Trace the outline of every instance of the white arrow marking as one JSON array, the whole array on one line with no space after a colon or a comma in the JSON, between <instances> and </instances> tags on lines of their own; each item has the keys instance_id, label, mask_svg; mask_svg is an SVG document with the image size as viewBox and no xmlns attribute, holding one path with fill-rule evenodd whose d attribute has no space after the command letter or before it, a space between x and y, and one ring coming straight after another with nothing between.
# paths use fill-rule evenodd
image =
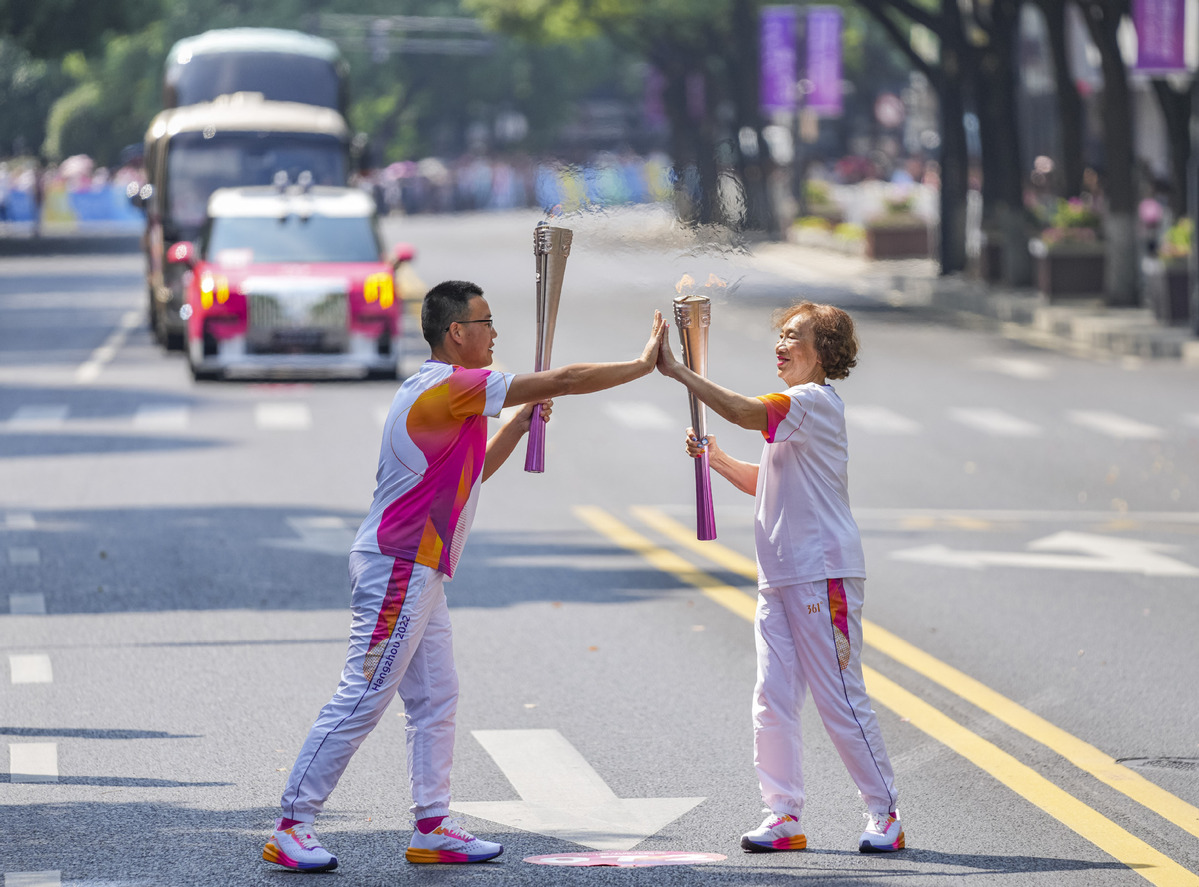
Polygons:
<instances>
[{"instance_id":1,"label":"white arrow marking","mask_svg":"<svg viewBox=\"0 0 1199 887\"><path fill-rule=\"evenodd\" d=\"M638 799L619 799L581 755L556 729L534 730L473 730L473 734L498 765L522 799L518 801L451 803L453 810L599 850L629 850L705 800L701 797Z\"/></svg>"},{"instance_id":2,"label":"white arrow marking","mask_svg":"<svg viewBox=\"0 0 1199 887\"><path fill-rule=\"evenodd\" d=\"M992 566L1022 567L1026 568L1140 573L1151 576L1171 576L1188 577L1199 576L1199 569L1158 552L1176 550L1176 546L1075 532L1061 532L1029 543L1030 552L963 551L935 545L892 552L891 558L912 562L976 569ZM1052 551L1081 553L1077 554L1045 554Z\"/></svg>"}]
</instances>

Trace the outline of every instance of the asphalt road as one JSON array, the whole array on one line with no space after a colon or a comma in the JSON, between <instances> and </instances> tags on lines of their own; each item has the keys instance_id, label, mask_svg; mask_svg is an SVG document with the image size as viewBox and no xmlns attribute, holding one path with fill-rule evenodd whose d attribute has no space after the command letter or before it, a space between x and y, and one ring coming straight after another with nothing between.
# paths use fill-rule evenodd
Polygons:
<instances>
[{"instance_id":1,"label":"asphalt road","mask_svg":"<svg viewBox=\"0 0 1199 887\"><path fill-rule=\"evenodd\" d=\"M837 388L848 406L852 498L867 548L867 680L896 771L908 850L888 857L857 854L862 804L810 706L805 723L807 852L743 855L737 837L761 821L748 718L753 676L751 501L714 477L718 540L694 541L693 470L680 445L688 408L682 388L656 375L603 394L558 400L548 432L545 475L525 474L522 447L488 484L450 597L461 686L453 793L476 833L506 844L499 861L468 867L414 867L402 861L410 826L400 703L358 752L317 827L342 866L326 880L342 884L451 883L1054 885L1199 884L1199 409L1193 368L1086 361L1027 347L912 307L893 307L835 268L790 267L731 246L699 245L634 212L563 219L576 232L553 352L555 363L632 358L642 348L654 308L667 309L681 274L730 284L715 290L708 374L744 394L775 391L770 312L801 295L846 306L859 322L861 364ZM285 778L307 728L337 682L348 628L346 551L370 500L383 417L395 383L192 383L182 356L161 351L145 329L138 254L75 254L0 257L0 746L0 868L6 884L288 884L293 877L259 861ZM387 237L414 242L420 279L470 278L484 286L497 319L497 367L528 371L534 353L532 215L520 213L391 220ZM576 860L596 850L568 837L572 810L588 792L604 794L633 821L606 837L623 850L713 854L727 858L671 866L573 869L522 862L535 854ZM709 427L732 454L754 460L761 442L712 416ZM513 820L535 797L544 831L518 829ZM409 369L428 354L411 328ZM535 766L506 759L504 748L529 749Z\"/></svg>"}]
</instances>

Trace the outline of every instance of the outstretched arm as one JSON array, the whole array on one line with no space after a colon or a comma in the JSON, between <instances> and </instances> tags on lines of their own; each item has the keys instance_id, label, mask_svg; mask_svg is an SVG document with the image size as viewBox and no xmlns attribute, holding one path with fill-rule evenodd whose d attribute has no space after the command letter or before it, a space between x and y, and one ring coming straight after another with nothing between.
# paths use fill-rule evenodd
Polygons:
<instances>
[{"instance_id":1,"label":"outstretched arm","mask_svg":"<svg viewBox=\"0 0 1199 887\"><path fill-rule=\"evenodd\" d=\"M658 354L657 367L663 375L678 380L691 392L723 418L743 428L765 432L768 427L768 411L764 403L756 398L748 397L725 388L692 371L676 358L671 349L668 330L664 335Z\"/></svg>"},{"instance_id":2,"label":"outstretched arm","mask_svg":"<svg viewBox=\"0 0 1199 887\"><path fill-rule=\"evenodd\" d=\"M560 395L590 393L614 387L641 377L651 372L656 364L660 342L665 328L660 312L656 312L649 340L638 359L624 362L575 364L543 371L516 375L513 379L504 402L506 406L542 401Z\"/></svg>"},{"instance_id":3,"label":"outstretched arm","mask_svg":"<svg viewBox=\"0 0 1199 887\"><path fill-rule=\"evenodd\" d=\"M510 456L523 436L529 429L533 420L533 412L536 404L531 403L525 405L488 440L481 480L486 481ZM541 401L540 421L548 422L552 411L553 400Z\"/></svg>"},{"instance_id":4,"label":"outstretched arm","mask_svg":"<svg viewBox=\"0 0 1199 887\"><path fill-rule=\"evenodd\" d=\"M736 488L750 495L756 495L756 491L759 468L758 464L745 462L731 457L716 445L715 436L709 432L706 436L706 445L695 436L694 429L689 427L685 444L688 455L696 459L706 451L709 457L709 466L726 479Z\"/></svg>"}]
</instances>

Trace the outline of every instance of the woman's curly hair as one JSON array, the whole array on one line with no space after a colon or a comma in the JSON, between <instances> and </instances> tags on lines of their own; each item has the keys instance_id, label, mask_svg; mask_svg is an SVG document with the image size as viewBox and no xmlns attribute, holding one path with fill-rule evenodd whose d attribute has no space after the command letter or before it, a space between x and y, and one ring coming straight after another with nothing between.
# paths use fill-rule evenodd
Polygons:
<instances>
[{"instance_id":1,"label":"woman's curly hair","mask_svg":"<svg viewBox=\"0 0 1199 887\"><path fill-rule=\"evenodd\" d=\"M810 302L805 300L777 312L774 317L774 328L781 331L793 318L802 317L810 321L813 332L815 350L827 378L837 380L846 378L857 363L856 357L859 346L852 318L847 312L835 306Z\"/></svg>"}]
</instances>

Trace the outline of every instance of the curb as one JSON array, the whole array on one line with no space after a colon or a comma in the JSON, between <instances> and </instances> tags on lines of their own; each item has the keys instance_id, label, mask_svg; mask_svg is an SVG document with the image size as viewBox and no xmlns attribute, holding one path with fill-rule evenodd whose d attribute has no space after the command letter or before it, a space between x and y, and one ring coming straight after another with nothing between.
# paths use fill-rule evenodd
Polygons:
<instances>
[{"instance_id":1,"label":"curb","mask_svg":"<svg viewBox=\"0 0 1199 887\"><path fill-rule=\"evenodd\" d=\"M995 288L954 275L934 280L931 301L937 307L991 318L999 322L1004 335L1042 347L1056 348L1081 357L1179 360L1186 366L1199 366L1199 341L1187 327L1171 327L1160 324L1148 308L1110 308L1097 299L1082 299L1051 303L1035 290Z\"/></svg>"}]
</instances>

